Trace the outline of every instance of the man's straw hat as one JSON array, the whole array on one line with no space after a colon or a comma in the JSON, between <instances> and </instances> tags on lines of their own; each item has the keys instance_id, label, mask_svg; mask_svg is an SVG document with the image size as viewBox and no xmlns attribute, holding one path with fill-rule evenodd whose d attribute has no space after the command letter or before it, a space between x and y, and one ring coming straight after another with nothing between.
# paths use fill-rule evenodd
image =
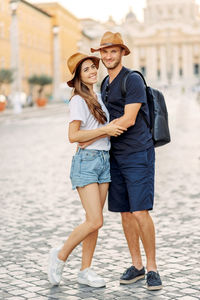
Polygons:
<instances>
[{"instance_id":1,"label":"man's straw hat","mask_svg":"<svg viewBox=\"0 0 200 300\"><path fill-rule=\"evenodd\" d=\"M80 64L81 63L87 59L91 59L94 63L97 69L99 68L99 63L100 59L98 57L85 54L78 52L68 58L67 63L69 70L72 75L71 75L69 80L67 82L68 86L73 87L74 87L74 79L77 68Z\"/></svg>"},{"instance_id":2,"label":"man's straw hat","mask_svg":"<svg viewBox=\"0 0 200 300\"><path fill-rule=\"evenodd\" d=\"M127 55L131 52L130 51L126 45L124 43L122 39L121 34L117 32L118 33L113 33L109 31L105 32L102 38L100 43L100 47L96 49L92 48L91 49L92 54L94 52L99 51L104 48L115 46L119 46L125 50L125 55Z\"/></svg>"}]
</instances>

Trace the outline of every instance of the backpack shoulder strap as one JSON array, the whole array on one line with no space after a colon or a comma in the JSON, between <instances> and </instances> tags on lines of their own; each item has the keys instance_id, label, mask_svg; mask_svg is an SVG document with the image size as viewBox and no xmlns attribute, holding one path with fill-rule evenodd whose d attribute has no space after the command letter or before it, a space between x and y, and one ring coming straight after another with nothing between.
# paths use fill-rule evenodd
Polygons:
<instances>
[{"instance_id":1,"label":"backpack shoulder strap","mask_svg":"<svg viewBox=\"0 0 200 300\"><path fill-rule=\"evenodd\" d=\"M134 70L132 70L128 69L124 74L123 79L121 81L121 92L124 99L126 95L126 85L127 79L129 75L129 74L133 73L131 74L136 73L140 75L140 76L143 80L146 87L147 87L147 85L144 77L142 73L138 71Z\"/></svg>"},{"instance_id":2,"label":"backpack shoulder strap","mask_svg":"<svg viewBox=\"0 0 200 300\"><path fill-rule=\"evenodd\" d=\"M143 80L146 88L147 86L147 85L144 77L142 73L138 71L128 69L124 74L123 79L121 81L121 93L123 98L127 97L126 96L126 85L127 79L130 73L138 73ZM149 123L146 118L146 117L143 111L140 108L141 115L148 128L152 128L151 127Z\"/></svg>"},{"instance_id":3,"label":"backpack shoulder strap","mask_svg":"<svg viewBox=\"0 0 200 300\"><path fill-rule=\"evenodd\" d=\"M145 79L143 75L140 71L135 70L132 72L139 74L140 76L143 80L146 87L147 87L147 84Z\"/></svg>"},{"instance_id":4,"label":"backpack shoulder strap","mask_svg":"<svg viewBox=\"0 0 200 300\"><path fill-rule=\"evenodd\" d=\"M102 89L104 84L108 78L109 76L108 74L107 77L106 75L101 83L100 90L101 94L102 93Z\"/></svg>"}]
</instances>

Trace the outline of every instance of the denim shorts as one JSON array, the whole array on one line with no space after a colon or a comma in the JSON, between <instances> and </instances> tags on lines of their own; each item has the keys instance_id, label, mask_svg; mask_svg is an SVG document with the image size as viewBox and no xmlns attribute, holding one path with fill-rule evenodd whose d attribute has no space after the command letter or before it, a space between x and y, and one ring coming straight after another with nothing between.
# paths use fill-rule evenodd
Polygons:
<instances>
[{"instance_id":1,"label":"denim shorts","mask_svg":"<svg viewBox=\"0 0 200 300\"><path fill-rule=\"evenodd\" d=\"M111 176L112 181L109 187L108 204L108 210L115 212L130 212L146 210L153 210L154 194L154 183L155 153L154 146L149 148L149 149L131 154L127 156L121 155L115 155L111 154L110 160Z\"/></svg>"},{"instance_id":2,"label":"denim shorts","mask_svg":"<svg viewBox=\"0 0 200 300\"><path fill-rule=\"evenodd\" d=\"M71 166L70 177L72 185L72 189L76 189L78 187L82 187L92 183L100 183L98 184L104 183L111 182L110 171L110 160L109 151L88 149L81 149L79 148L76 154L73 156Z\"/></svg>"}]
</instances>

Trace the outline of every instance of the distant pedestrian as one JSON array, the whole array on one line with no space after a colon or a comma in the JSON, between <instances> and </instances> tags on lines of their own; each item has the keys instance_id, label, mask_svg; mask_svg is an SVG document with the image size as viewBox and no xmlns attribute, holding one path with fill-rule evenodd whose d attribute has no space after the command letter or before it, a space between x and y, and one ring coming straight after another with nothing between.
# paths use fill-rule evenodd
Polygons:
<instances>
[{"instance_id":1,"label":"distant pedestrian","mask_svg":"<svg viewBox=\"0 0 200 300\"><path fill-rule=\"evenodd\" d=\"M110 143L109 136L119 136L125 130L122 126L111 123L108 125L109 115L106 108L101 99L101 96L96 94L93 89L93 85L97 82L97 71L100 59L94 56L90 56L80 53L76 53L68 59L68 67L73 77L67 82L69 86L74 88L72 97L69 104L70 111L69 124L69 141L79 143L88 141L95 139L92 144L86 144L84 150L79 147L75 155L73 156L70 175L73 189L77 189L79 195L86 214L85 222L74 229L62 247L54 248L50 251L48 274L48 278L52 285L58 285L61 280L64 265L68 257L74 248L82 242L82 266L78 276L78 283L85 284L94 287L100 287L105 286L105 281L90 268L97 240L99 228L103 225L103 208L107 193L110 180L110 168L109 157Z\"/></svg>"},{"instance_id":2,"label":"distant pedestrian","mask_svg":"<svg viewBox=\"0 0 200 300\"><path fill-rule=\"evenodd\" d=\"M130 51L123 41L120 33L106 32L102 37L100 45L97 49L91 49L91 52L100 51L102 61L108 72L108 77L105 81L102 87L102 98L109 112L111 121L115 120L116 124L128 129L120 136L111 138L110 164L111 170L111 183L109 187L109 193L108 202L110 211L121 213L123 229L128 245L132 259L133 265L126 270L120 279L120 284L129 284L145 277L145 270L143 266L140 250L139 237L141 238L147 259L147 288L151 290L157 290L162 288L162 284L159 273L157 271L155 248L155 234L154 225L151 217L149 211L153 209L154 193L154 180L155 152L151 133L142 116L141 109L149 121L149 113L146 95L145 86L141 76L135 73L130 73L127 79L126 86L127 92L124 100L122 93L122 80L127 70L122 64L122 58L130 53Z\"/></svg>"}]
</instances>

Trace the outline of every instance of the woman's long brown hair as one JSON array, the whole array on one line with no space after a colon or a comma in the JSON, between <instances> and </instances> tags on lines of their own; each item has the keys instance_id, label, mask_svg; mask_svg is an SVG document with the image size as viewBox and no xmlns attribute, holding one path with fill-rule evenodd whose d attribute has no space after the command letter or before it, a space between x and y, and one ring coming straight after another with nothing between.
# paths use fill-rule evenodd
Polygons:
<instances>
[{"instance_id":1,"label":"woman's long brown hair","mask_svg":"<svg viewBox=\"0 0 200 300\"><path fill-rule=\"evenodd\" d=\"M82 82L81 81L80 74L82 62L77 68L74 79L74 86L73 95L80 95L85 101L91 113L94 117L100 124L104 124L107 120L105 113L102 109L101 106L97 100L90 92L89 88Z\"/></svg>"}]
</instances>

